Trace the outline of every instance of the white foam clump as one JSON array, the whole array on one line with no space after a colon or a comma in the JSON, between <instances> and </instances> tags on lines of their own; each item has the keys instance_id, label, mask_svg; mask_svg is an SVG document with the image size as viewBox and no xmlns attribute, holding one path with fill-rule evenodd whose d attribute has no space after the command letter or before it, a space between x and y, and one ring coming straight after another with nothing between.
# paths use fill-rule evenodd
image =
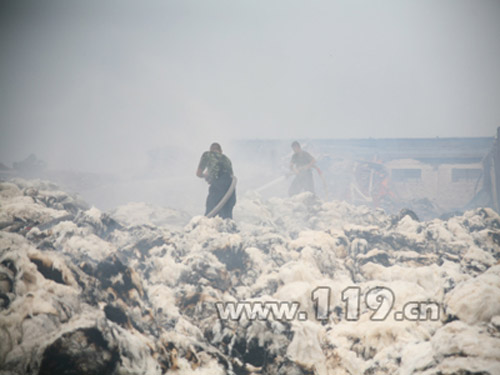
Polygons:
<instances>
[{"instance_id":1,"label":"white foam clump","mask_svg":"<svg viewBox=\"0 0 500 375\"><path fill-rule=\"evenodd\" d=\"M448 220L417 221L408 216L394 219L380 210L333 201L325 203L308 193L285 199L275 198L265 201L255 194L240 198L235 209L235 221L197 216L187 221L182 212L139 203L125 205L108 214L95 209L45 204L67 197L63 193L40 182L15 182L0 185L0 204L10 212L0 216L9 223L0 234L0 287L10 303L0 310L0 339L7 343L0 351L0 367L15 371L29 366L37 370L51 350L72 350L54 345L57 340L80 329L95 328L121 359L114 365L116 374L142 373L207 374L261 373L266 374L445 374L464 372L498 373L500 345L500 276L498 235L500 218L493 210L474 210ZM306 319L220 319L214 302L298 302ZM437 302L440 318L431 321L397 320L394 312L401 312L408 302ZM393 291L394 304L387 318L382 321L371 320L373 311L365 297L370 291L382 287ZM359 288L359 318L354 321L347 319L346 303L341 293L349 287ZM316 320L318 300L311 295L319 287L329 291L328 320ZM34 226L27 231L14 224L15 214Z\"/></svg>"},{"instance_id":2,"label":"white foam clump","mask_svg":"<svg viewBox=\"0 0 500 375\"><path fill-rule=\"evenodd\" d=\"M495 374L500 373L500 340L487 334L484 330L477 326L471 326L461 321L454 321L444 326L437 331L430 341L433 349L433 355L438 363L435 371L440 371L443 373L452 373L468 371L472 373L477 372L483 372L491 374ZM422 372L426 374L432 372Z\"/></svg>"},{"instance_id":3,"label":"white foam clump","mask_svg":"<svg viewBox=\"0 0 500 375\"><path fill-rule=\"evenodd\" d=\"M185 213L180 212L176 210L165 207L159 207L142 202L132 202L125 205L122 205L111 211L111 213L116 219L130 226L148 225L161 226L182 227L188 222L189 216Z\"/></svg>"},{"instance_id":4,"label":"white foam clump","mask_svg":"<svg viewBox=\"0 0 500 375\"><path fill-rule=\"evenodd\" d=\"M475 324L481 322L487 322L493 317L500 314L500 264L490 268L482 274L457 285L447 296L446 301L449 313L457 316L461 320L470 324Z\"/></svg>"},{"instance_id":5,"label":"white foam clump","mask_svg":"<svg viewBox=\"0 0 500 375\"><path fill-rule=\"evenodd\" d=\"M320 345L320 341L322 333L322 327L309 321L297 322L292 325L292 330L294 336L287 349L287 354L291 359L307 368L312 369L319 375L327 375L326 360L325 354Z\"/></svg>"}]
</instances>

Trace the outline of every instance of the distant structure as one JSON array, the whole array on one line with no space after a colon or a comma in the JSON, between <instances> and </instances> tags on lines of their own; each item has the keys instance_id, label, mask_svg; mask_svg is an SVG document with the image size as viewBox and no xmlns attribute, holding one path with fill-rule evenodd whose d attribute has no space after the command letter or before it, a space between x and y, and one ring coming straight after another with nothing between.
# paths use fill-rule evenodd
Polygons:
<instances>
[{"instance_id":1,"label":"distant structure","mask_svg":"<svg viewBox=\"0 0 500 375\"><path fill-rule=\"evenodd\" d=\"M497 134L495 142L490 153L486 159L485 157L484 170L485 175L490 175L490 180L489 182L491 187L493 202L493 206L497 212L500 212L500 126L497 130Z\"/></svg>"},{"instance_id":2,"label":"distant structure","mask_svg":"<svg viewBox=\"0 0 500 375\"><path fill-rule=\"evenodd\" d=\"M329 187L331 198L345 200L355 204L364 204L396 211L404 207L418 208L423 217L434 217L450 211L461 211L476 207L492 207L499 212L500 192L500 127L496 137L407 139L395 139L305 140L301 142L306 150L313 152L317 157L317 163L321 169ZM285 157L276 157L287 152L288 140L240 140L237 148L243 153L242 158L253 155L252 162L270 166L274 170L278 170Z\"/></svg>"},{"instance_id":3,"label":"distant structure","mask_svg":"<svg viewBox=\"0 0 500 375\"><path fill-rule=\"evenodd\" d=\"M28 157L21 161L13 163L13 168L17 171L23 173L36 173L41 171L47 167L46 162L43 161L37 158L36 154L30 154Z\"/></svg>"},{"instance_id":4,"label":"distant structure","mask_svg":"<svg viewBox=\"0 0 500 375\"><path fill-rule=\"evenodd\" d=\"M10 168L4 164L0 162L0 180L5 180L14 177L18 177L35 178L40 177L41 173L46 169L47 165L43 160L38 159L35 154L31 154L23 160L13 163L13 168Z\"/></svg>"}]
</instances>

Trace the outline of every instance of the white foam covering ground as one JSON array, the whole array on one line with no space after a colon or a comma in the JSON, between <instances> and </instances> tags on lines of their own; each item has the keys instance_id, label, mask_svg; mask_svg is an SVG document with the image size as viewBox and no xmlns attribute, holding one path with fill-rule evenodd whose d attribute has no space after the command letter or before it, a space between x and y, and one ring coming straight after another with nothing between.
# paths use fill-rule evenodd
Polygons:
<instances>
[{"instance_id":1,"label":"white foam covering ground","mask_svg":"<svg viewBox=\"0 0 500 375\"><path fill-rule=\"evenodd\" d=\"M288 199L273 198L265 201L253 193L240 198L234 212L234 221L198 216L190 218L186 213L136 202L105 213L45 181L16 180L0 183L0 374L245 374L321 375L372 374L500 374L500 216L490 208L478 209L446 220L416 221L410 215L390 216L381 211L336 201L323 202L307 192ZM215 302L260 302L298 302L307 319L220 319L215 308ZM380 287L391 289L395 302L385 320L375 321L364 297L369 290ZM439 319L397 320L395 314L414 301L438 303ZM318 320L312 294L319 287L330 289L328 320ZM358 286L361 296L358 318L349 320L342 291Z\"/></svg>"}]
</instances>

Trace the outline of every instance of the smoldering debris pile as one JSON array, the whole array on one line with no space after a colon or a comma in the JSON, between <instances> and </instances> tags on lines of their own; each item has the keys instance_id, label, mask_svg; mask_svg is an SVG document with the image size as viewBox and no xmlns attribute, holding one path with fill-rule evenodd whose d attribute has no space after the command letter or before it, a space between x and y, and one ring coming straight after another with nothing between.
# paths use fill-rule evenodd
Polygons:
<instances>
[{"instance_id":1,"label":"smoldering debris pile","mask_svg":"<svg viewBox=\"0 0 500 375\"><path fill-rule=\"evenodd\" d=\"M342 202L322 202L307 193L288 199L261 200L258 196L243 196L235 209L235 221L197 217L190 219L183 213L134 203L105 214L44 181L13 180L0 185L0 374L289 374L500 374L500 217L491 209L478 209L449 219L419 222L410 211L394 217L365 207L355 207ZM226 319L215 306L220 303L246 302L245 307L267 302L300 303L300 318L241 316L237 319ZM438 306L438 316L419 313L418 303ZM392 294L392 305L379 310L384 299L373 290ZM417 313L404 318L400 315L410 303L417 304Z\"/></svg>"}]
</instances>

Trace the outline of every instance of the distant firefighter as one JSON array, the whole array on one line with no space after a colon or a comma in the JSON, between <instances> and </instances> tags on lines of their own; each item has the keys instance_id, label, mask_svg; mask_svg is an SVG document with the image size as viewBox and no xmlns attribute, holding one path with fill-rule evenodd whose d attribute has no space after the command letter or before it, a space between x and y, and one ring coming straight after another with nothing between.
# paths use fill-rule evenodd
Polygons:
<instances>
[{"instance_id":1,"label":"distant firefighter","mask_svg":"<svg viewBox=\"0 0 500 375\"><path fill-rule=\"evenodd\" d=\"M296 175L289 189L289 195L291 196L306 191L315 192L312 171L316 161L314 157L309 154L308 152L303 150L298 142L294 141L291 146L294 152L290 164L290 168Z\"/></svg>"},{"instance_id":2,"label":"distant firefighter","mask_svg":"<svg viewBox=\"0 0 500 375\"><path fill-rule=\"evenodd\" d=\"M196 175L201 178L205 178L209 185L209 192L206 201L206 208L205 215L209 217L215 216L219 216L223 218L232 218L232 211L236 201L236 191L235 193L236 178L233 174L232 165L230 159L222 153L222 149L219 143L214 143L210 146L210 150L203 153L200 160Z\"/></svg>"}]
</instances>

